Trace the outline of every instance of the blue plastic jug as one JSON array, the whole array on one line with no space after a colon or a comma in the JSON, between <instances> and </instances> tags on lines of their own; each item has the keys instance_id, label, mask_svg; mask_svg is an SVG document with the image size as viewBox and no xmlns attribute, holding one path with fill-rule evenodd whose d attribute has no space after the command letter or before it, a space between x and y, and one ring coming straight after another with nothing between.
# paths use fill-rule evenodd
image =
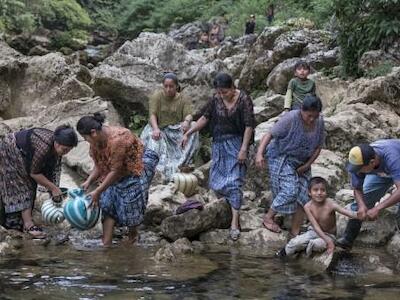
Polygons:
<instances>
[{"instance_id":1,"label":"blue plastic jug","mask_svg":"<svg viewBox=\"0 0 400 300\"><path fill-rule=\"evenodd\" d=\"M99 218L100 212L99 207L89 207L91 202L91 198L86 195L82 189L74 189L67 192L69 197L64 207L64 214L65 218L71 225L73 227L80 230L87 230L95 226Z\"/></svg>"}]
</instances>

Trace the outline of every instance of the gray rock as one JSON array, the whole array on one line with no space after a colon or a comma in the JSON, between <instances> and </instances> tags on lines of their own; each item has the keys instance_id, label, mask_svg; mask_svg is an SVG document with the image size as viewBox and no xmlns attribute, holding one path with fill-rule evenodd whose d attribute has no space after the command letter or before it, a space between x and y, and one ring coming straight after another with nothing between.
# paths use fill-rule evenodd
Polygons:
<instances>
[{"instance_id":1,"label":"gray rock","mask_svg":"<svg viewBox=\"0 0 400 300\"><path fill-rule=\"evenodd\" d=\"M186 199L182 193L176 192L175 188L173 184L167 185L159 185L151 187L149 191L149 198L145 214L144 224L148 226L157 226L161 224L163 220L173 215L178 207L186 201Z\"/></svg>"},{"instance_id":2,"label":"gray rock","mask_svg":"<svg viewBox=\"0 0 400 300\"><path fill-rule=\"evenodd\" d=\"M384 64L392 65L393 66L400 65L400 59L397 59L390 54L381 50L374 50L370 51L364 52L360 59L358 64L358 68L365 74L367 74L374 69L378 68Z\"/></svg>"},{"instance_id":3,"label":"gray rock","mask_svg":"<svg viewBox=\"0 0 400 300\"><path fill-rule=\"evenodd\" d=\"M180 238L173 243L169 243L159 249L156 253L154 259L157 261L168 261L166 262L176 261L183 257L182 256L182 255L186 255L194 253L194 248L190 241L186 238Z\"/></svg>"},{"instance_id":4,"label":"gray rock","mask_svg":"<svg viewBox=\"0 0 400 300\"><path fill-rule=\"evenodd\" d=\"M182 44L189 49L195 49L197 46L198 42L201 32L206 31L207 31L206 24L203 23L199 21L195 22L186 24L181 27L177 29L171 30L168 34L168 36L173 38L176 42L178 42Z\"/></svg>"},{"instance_id":5,"label":"gray rock","mask_svg":"<svg viewBox=\"0 0 400 300\"><path fill-rule=\"evenodd\" d=\"M28 53L29 56L42 56L48 54L49 54L50 51L47 49L43 47L38 45L30 49Z\"/></svg>"},{"instance_id":6,"label":"gray rock","mask_svg":"<svg viewBox=\"0 0 400 300\"><path fill-rule=\"evenodd\" d=\"M248 91L258 87L264 87L264 83L269 73L277 63L272 59L273 52L272 50L276 39L282 34L288 30L287 28L274 26L272 27L266 27L262 33L258 36L257 40L253 45L248 55L247 59L240 76L240 87Z\"/></svg>"},{"instance_id":7,"label":"gray rock","mask_svg":"<svg viewBox=\"0 0 400 300\"><path fill-rule=\"evenodd\" d=\"M161 82L164 71L176 71L182 86L192 85L210 85L210 74L214 74L219 71L224 67L223 63L217 61L206 64L203 57L191 51L188 51L184 46L177 43L172 39L163 34L147 33L142 33L137 39L127 42L122 46L112 55L106 59L97 67L93 69L94 77L94 82L93 87L97 95L110 99L133 109L138 110L146 110L148 106L148 97L156 89L161 87ZM200 107L208 100L193 95L192 101L196 104L196 108Z\"/></svg>"},{"instance_id":8,"label":"gray rock","mask_svg":"<svg viewBox=\"0 0 400 300\"><path fill-rule=\"evenodd\" d=\"M242 232L240 238L234 243L229 237L229 231L220 229L212 231L207 232L200 235L200 240L205 244L227 245L231 245L236 244L242 247L250 247L259 249L263 249L263 251L269 252L274 251L282 247L286 242L286 236L282 233L274 233L266 229L262 228L258 228L247 232Z\"/></svg>"},{"instance_id":9,"label":"gray rock","mask_svg":"<svg viewBox=\"0 0 400 300\"><path fill-rule=\"evenodd\" d=\"M325 118L325 125L327 133L326 142L327 147L332 150L346 152L353 146L359 143L371 142L379 139L400 137L399 133L400 127L400 121L399 117L391 108L391 106L376 102L370 105L359 103L352 105L342 105L336 109L336 113L332 116Z\"/></svg>"},{"instance_id":10,"label":"gray rock","mask_svg":"<svg viewBox=\"0 0 400 300\"><path fill-rule=\"evenodd\" d=\"M182 237L192 238L195 237L201 233L216 228L227 228L230 226L231 218L231 211L230 207L225 200L220 200L206 205L202 211L195 210L191 210L182 214L171 216L163 220L161 224L161 230L163 235L172 240L176 240Z\"/></svg>"},{"instance_id":11,"label":"gray rock","mask_svg":"<svg viewBox=\"0 0 400 300\"><path fill-rule=\"evenodd\" d=\"M265 96L261 96L254 100L254 105L255 103L254 110L255 117L257 124L265 122L274 117L278 116L283 111L284 107L284 95L274 95L269 97Z\"/></svg>"},{"instance_id":12,"label":"gray rock","mask_svg":"<svg viewBox=\"0 0 400 300\"><path fill-rule=\"evenodd\" d=\"M345 166L345 160L343 156L339 153L335 153L331 151L323 149L319 156L316 160L312 165L312 176L320 176L327 180L328 184L328 194L332 197L334 196L336 191L346 182L348 181L347 174L344 168Z\"/></svg>"},{"instance_id":13,"label":"gray rock","mask_svg":"<svg viewBox=\"0 0 400 300\"><path fill-rule=\"evenodd\" d=\"M385 245L395 233L397 226L396 214L390 210L386 210L381 213L376 221L370 222L363 222L360 233L357 238L355 242L358 245L374 247ZM343 235L345 229L347 224L348 218L337 213L337 236L339 237Z\"/></svg>"}]
</instances>

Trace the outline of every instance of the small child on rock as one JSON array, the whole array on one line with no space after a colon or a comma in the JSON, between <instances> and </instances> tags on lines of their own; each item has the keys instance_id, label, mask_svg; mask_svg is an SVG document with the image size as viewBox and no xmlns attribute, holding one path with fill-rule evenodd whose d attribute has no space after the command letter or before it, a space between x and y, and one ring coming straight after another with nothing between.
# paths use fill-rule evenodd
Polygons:
<instances>
[{"instance_id":1,"label":"small child on rock","mask_svg":"<svg viewBox=\"0 0 400 300\"><path fill-rule=\"evenodd\" d=\"M310 65L304 61L300 61L295 64L294 71L295 78L291 79L288 85L287 92L285 97L284 106L285 111L296 109L300 109L304 99L306 95L310 94L315 96L315 82L307 77L309 76L311 70Z\"/></svg>"},{"instance_id":2,"label":"small child on rock","mask_svg":"<svg viewBox=\"0 0 400 300\"><path fill-rule=\"evenodd\" d=\"M304 207L305 212L311 224L306 232L291 239L284 248L277 253L277 256L283 257L286 256L291 256L300 251L306 250L306 255L309 256L314 252L322 252L326 249L329 254L333 253L335 247L336 223L336 212L344 215L350 218L357 218L357 213L342 207L331 199L327 198L327 183L325 179L321 177L314 177L310 180L309 187L309 192L310 200Z\"/></svg>"}]
</instances>

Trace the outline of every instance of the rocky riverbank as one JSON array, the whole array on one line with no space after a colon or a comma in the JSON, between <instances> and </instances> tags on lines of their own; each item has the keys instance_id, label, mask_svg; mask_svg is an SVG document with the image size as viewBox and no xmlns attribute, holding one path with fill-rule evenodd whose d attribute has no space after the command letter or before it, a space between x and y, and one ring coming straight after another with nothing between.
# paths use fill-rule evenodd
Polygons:
<instances>
[{"instance_id":1,"label":"rocky riverbank","mask_svg":"<svg viewBox=\"0 0 400 300\"><path fill-rule=\"evenodd\" d=\"M50 53L40 56L26 56L14 50L4 42L0 42L0 136L24 127L43 126L52 129L61 124L68 123L74 125L81 116L98 112L105 113L110 124L127 125L132 114L147 116L149 94L160 86L163 71L175 70L182 84L183 91L197 108L201 107L212 93L211 84L213 76L221 71L229 72L237 78L239 86L254 95L255 111L258 124L256 131L256 141L271 127L282 110L284 92L291 77L294 63L300 58L306 59L315 71L312 77L316 80L317 93L323 101L327 135L326 146L312 168L312 173L326 178L330 185L330 196L343 204L348 204L352 199L344 166L346 153L351 146L362 141L371 141L381 138L400 138L400 67L394 67L389 74L371 79L363 78L351 81L327 78L321 71L338 67L340 51L331 33L319 30L301 29L291 29L287 27L268 27L258 36L249 36L234 40L229 38L218 48L189 50L175 40L183 41L185 37L179 37L179 32L169 35L143 32L137 39L126 42L111 55L91 69L82 64L78 56L70 56L59 53ZM243 232L239 242L233 243L227 239L230 216L229 206L206 188L209 163L194 171L200 182L198 194L194 197L205 205L204 211L193 210L176 217L175 210L186 198L171 185L163 185L158 179L153 182L146 214L141 243L161 247L155 258L159 260L174 260L184 254L194 253L212 245L262 249L266 250L278 249L286 240L285 234L274 234L261 227L262 214L270 206L271 198L266 171L262 172L250 166L245 189L245 204L241 215ZM369 247L386 247L391 254L398 258L400 254L400 240L394 211L388 210L377 222L365 223L358 242ZM75 179L87 175L92 166L88 153L88 145L82 141L64 160L64 164ZM57 228L48 228L52 243L67 243L67 233L71 243L76 240L100 236L99 228L85 233L70 231L69 226L65 222ZM1 231L0 253L18 251L18 243L12 242L24 235ZM371 55L367 65L382 63L381 56ZM44 196L40 194L36 207L39 208ZM343 228L343 220L339 219L339 227ZM72 181L67 181L66 186L73 186ZM252 166L254 157L248 162Z\"/></svg>"}]
</instances>

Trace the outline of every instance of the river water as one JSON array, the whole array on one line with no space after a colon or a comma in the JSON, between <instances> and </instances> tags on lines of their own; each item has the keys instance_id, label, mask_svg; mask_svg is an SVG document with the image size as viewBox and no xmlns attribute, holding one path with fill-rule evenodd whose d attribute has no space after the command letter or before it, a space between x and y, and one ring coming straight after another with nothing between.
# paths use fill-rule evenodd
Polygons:
<instances>
[{"instance_id":1,"label":"river water","mask_svg":"<svg viewBox=\"0 0 400 300\"><path fill-rule=\"evenodd\" d=\"M355 275L354 266L349 267L350 262L340 270L329 273L310 266L302 261L282 261L273 257L272 253L259 255L253 251L230 248L208 251L201 256L191 256L177 263L156 263L152 258L155 250L144 245L132 246L120 245L112 249L90 248L84 251L75 249L69 245L43 247L26 241L24 246L19 253L12 256L0 258L0 299L187 299L375 299L400 299L400 278L396 275L387 275L372 273L363 273ZM359 250L379 256L386 266L393 267L396 262L381 250Z\"/></svg>"}]
</instances>

